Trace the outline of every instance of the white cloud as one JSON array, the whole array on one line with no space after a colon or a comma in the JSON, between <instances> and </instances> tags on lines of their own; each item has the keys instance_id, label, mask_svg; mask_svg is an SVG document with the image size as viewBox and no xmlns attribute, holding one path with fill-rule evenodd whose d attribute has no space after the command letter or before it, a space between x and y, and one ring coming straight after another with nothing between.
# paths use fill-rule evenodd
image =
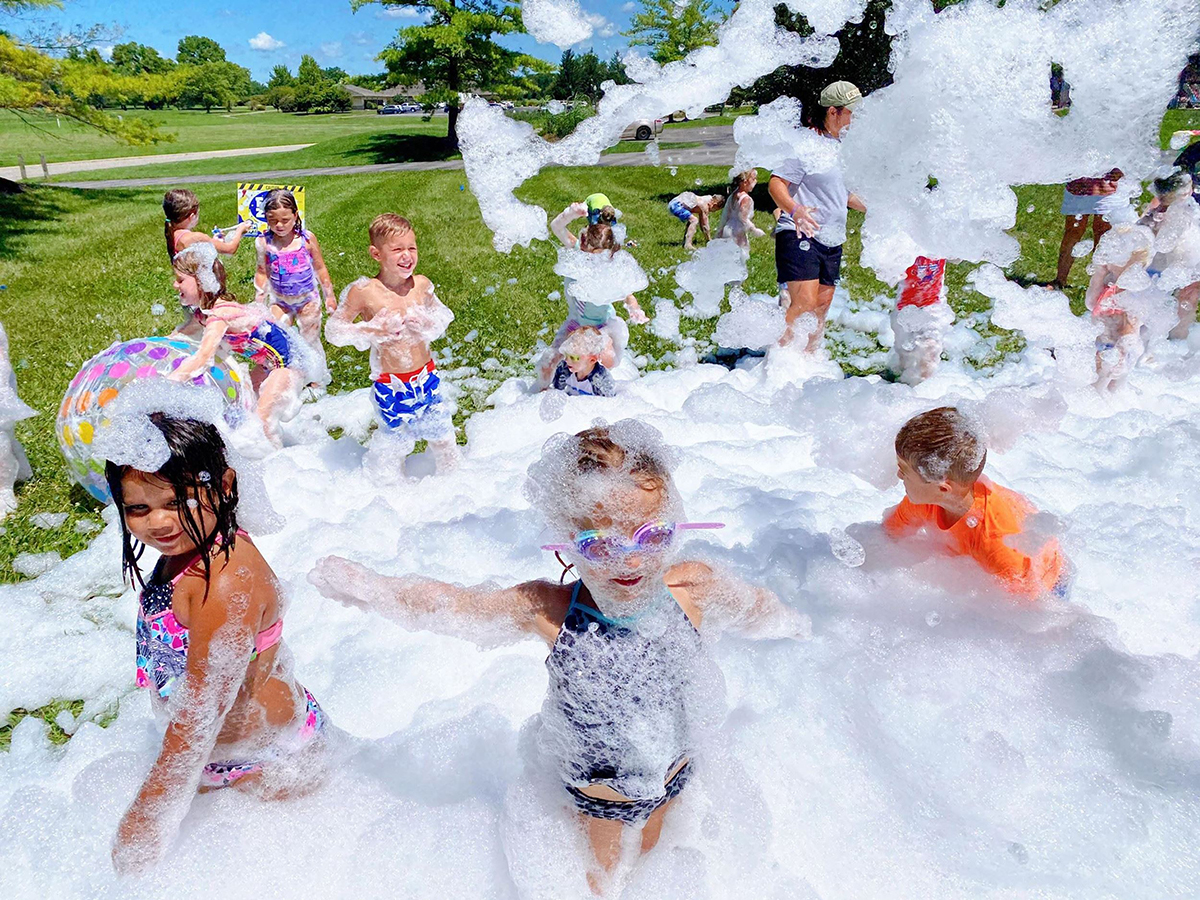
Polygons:
<instances>
[{"instance_id":1,"label":"white cloud","mask_svg":"<svg viewBox=\"0 0 1200 900\"><path fill-rule=\"evenodd\" d=\"M614 36L616 32L616 26L602 15L589 13L584 13L587 20L594 30L597 35L604 38L608 38Z\"/></svg>"},{"instance_id":2,"label":"white cloud","mask_svg":"<svg viewBox=\"0 0 1200 900\"><path fill-rule=\"evenodd\" d=\"M114 48L114 44L109 43L97 44L96 48L103 59L107 60L111 60Z\"/></svg>"},{"instance_id":3,"label":"white cloud","mask_svg":"<svg viewBox=\"0 0 1200 900\"><path fill-rule=\"evenodd\" d=\"M366 31L357 31L346 34L346 38L353 44L357 46L367 46L375 42L376 38Z\"/></svg>"},{"instance_id":4,"label":"white cloud","mask_svg":"<svg viewBox=\"0 0 1200 900\"><path fill-rule=\"evenodd\" d=\"M428 14L428 10L418 8L409 6L402 6L398 7L385 7L375 13L378 18L408 19L425 19Z\"/></svg>"},{"instance_id":5,"label":"white cloud","mask_svg":"<svg viewBox=\"0 0 1200 900\"><path fill-rule=\"evenodd\" d=\"M630 13L634 11L637 5L631 0L627 2L621 7L621 11L626 13Z\"/></svg>"},{"instance_id":6,"label":"white cloud","mask_svg":"<svg viewBox=\"0 0 1200 900\"><path fill-rule=\"evenodd\" d=\"M328 59L335 59L341 57L343 48L340 41L335 41L320 44L320 52L323 58Z\"/></svg>"},{"instance_id":7,"label":"white cloud","mask_svg":"<svg viewBox=\"0 0 1200 900\"><path fill-rule=\"evenodd\" d=\"M280 49L286 46L285 43L274 38L266 32L262 31L248 41L251 49L258 51L272 51Z\"/></svg>"}]
</instances>

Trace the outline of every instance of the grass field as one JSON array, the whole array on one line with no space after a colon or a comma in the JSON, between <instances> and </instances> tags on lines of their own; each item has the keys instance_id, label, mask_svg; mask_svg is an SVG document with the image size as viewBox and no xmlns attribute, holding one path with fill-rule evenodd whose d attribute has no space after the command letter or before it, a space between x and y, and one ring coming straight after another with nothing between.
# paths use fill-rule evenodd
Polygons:
<instances>
[{"instance_id":1,"label":"grass field","mask_svg":"<svg viewBox=\"0 0 1200 900\"><path fill-rule=\"evenodd\" d=\"M253 112L236 108L233 112L184 110L135 110L111 112L128 117L144 119L158 125L164 137L173 139L146 146L131 146L75 122L46 115L17 114L0 109L0 166L16 166L19 154L24 154L27 166L35 167L42 152L49 162L258 147L326 141L353 135L385 133L445 135L446 116L437 116L425 123L420 116L381 116L370 110L330 115L307 115L283 113L273 110Z\"/></svg>"}]
</instances>

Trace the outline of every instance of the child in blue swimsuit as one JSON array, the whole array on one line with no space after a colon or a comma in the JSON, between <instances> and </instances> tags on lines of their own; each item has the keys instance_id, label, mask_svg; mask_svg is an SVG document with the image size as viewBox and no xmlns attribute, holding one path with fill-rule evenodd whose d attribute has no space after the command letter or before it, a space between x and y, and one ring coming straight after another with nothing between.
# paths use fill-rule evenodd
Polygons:
<instances>
[{"instance_id":1,"label":"child in blue swimsuit","mask_svg":"<svg viewBox=\"0 0 1200 900\"><path fill-rule=\"evenodd\" d=\"M156 712L166 725L158 757L120 824L112 854L118 872L143 871L165 855L196 791L235 786L267 797L292 788L298 774L307 779L322 760L324 716L314 697L291 676L291 659L282 642L283 606L274 573L237 521L238 483L218 430L210 423L152 413L148 418L165 443L167 462L152 472L109 460L106 475L122 528L124 573L141 586L136 633L138 686L150 689ZM137 562L146 546L162 555L146 580Z\"/></svg>"},{"instance_id":2,"label":"child in blue swimsuit","mask_svg":"<svg viewBox=\"0 0 1200 900\"><path fill-rule=\"evenodd\" d=\"M386 577L338 556L321 559L308 579L326 596L384 614L410 629L433 630L491 644L536 635L548 643L549 685L536 731L540 759L561 783L589 838L595 859L588 877L595 892L608 888L626 829L640 830L643 853L655 846L667 808L691 776L703 736L723 715L722 678L698 629L730 627L754 638L803 638L811 632L807 617L782 604L774 594L697 561L677 561L670 551L679 532L692 528L718 528L720 524L684 522L681 502L671 476L671 455L654 429L633 419L551 439L529 473L528 497L565 542L544 547L565 555L581 579L573 585L539 580L497 590L493 584L465 587L412 576Z\"/></svg>"}]
</instances>

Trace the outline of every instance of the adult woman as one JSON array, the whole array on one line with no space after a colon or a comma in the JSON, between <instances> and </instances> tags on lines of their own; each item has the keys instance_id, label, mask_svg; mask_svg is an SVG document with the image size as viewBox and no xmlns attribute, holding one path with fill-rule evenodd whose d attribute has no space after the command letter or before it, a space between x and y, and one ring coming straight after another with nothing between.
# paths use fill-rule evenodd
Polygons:
<instances>
[{"instance_id":1,"label":"adult woman","mask_svg":"<svg viewBox=\"0 0 1200 900\"><path fill-rule=\"evenodd\" d=\"M781 211L776 230L776 265L779 284L786 285L786 329L781 344L792 343L797 326L808 335L806 350L812 352L820 345L826 317L840 273L842 246L846 238L847 207L865 212L865 206L859 198L847 191L839 165L835 164L821 171L812 171L812 162L796 158L785 162L771 174L769 194ZM851 120L853 109L862 98L860 90L850 82L838 81L822 90L818 106L807 105L803 112L805 124L817 132L822 141L837 142ZM797 325L797 321L806 314L809 319ZM836 146L830 146L831 156L836 154Z\"/></svg>"},{"instance_id":2,"label":"adult woman","mask_svg":"<svg viewBox=\"0 0 1200 900\"><path fill-rule=\"evenodd\" d=\"M1116 167L1102 176L1075 179L1065 185L1061 213L1065 218L1064 236L1061 243L1055 279L1049 287L1059 290L1065 289L1075 260L1074 249L1087 231L1090 221L1094 245L1098 245L1100 240L1113 224L1131 223L1135 217L1130 206L1128 197L1118 191L1118 184L1124 173Z\"/></svg>"}]
</instances>

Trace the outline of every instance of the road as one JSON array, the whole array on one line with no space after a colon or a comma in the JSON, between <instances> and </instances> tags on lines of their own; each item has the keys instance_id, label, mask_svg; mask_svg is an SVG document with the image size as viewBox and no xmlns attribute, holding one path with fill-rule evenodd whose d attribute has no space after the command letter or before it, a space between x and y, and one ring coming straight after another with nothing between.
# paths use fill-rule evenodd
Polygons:
<instances>
[{"instance_id":1,"label":"road","mask_svg":"<svg viewBox=\"0 0 1200 900\"><path fill-rule=\"evenodd\" d=\"M314 145L311 143L225 150L185 152L181 153L149 155L47 163L47 168L51 176L70 173L157 164L280 153L304 149ZM0 179L21 180L20 166L0 167ZM26 163L26 170L30 180L41 178L43 174L39 162Z\"/></svg>"},{"instance_id":2,"label":"road","mask_svg":"<svg viewBox=\"0 0 1200 900\"><path fill-rule=\"evenodd\" d=\"M188 177L174 176L70 182L55 182L56 186L89 189L160 187L183 184L236 182L293 181L309 177L398 172L463 169L462 160L435 161L358 165L202 175ZM660 165L732 165L736 152L732 126L698 126L666 130L658 139L665 143L700 143L697 147L660 150ZM642 166L653 164L644 152L610 153L599 158L598 166ZM187 154L197 159L214 158L237 151L216 151L210 154Z\"/></svg>"}]
</instances>

